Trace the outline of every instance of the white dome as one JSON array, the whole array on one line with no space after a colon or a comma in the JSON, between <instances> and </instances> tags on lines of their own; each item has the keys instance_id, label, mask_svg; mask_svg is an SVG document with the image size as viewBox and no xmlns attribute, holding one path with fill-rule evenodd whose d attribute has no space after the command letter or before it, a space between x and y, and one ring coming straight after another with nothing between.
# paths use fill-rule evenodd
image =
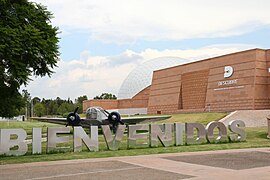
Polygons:
<instances>
[{"instance_id":1,"label":"white dome","mask_svg":"<svg viewBox=\"0 0 270 180\"><path fill-rule=\"evenodd\" d=\"M162 69L175 66L188 62L188 61L189 60L176 57L163 57L159 58L156 58L148 61L138 66L132 71L129 74L122 84L119 90L118 97L118 99L130 99L133 97L142 90L150 85L152 81L153 71Z\"/></svg>"}]
</instances>

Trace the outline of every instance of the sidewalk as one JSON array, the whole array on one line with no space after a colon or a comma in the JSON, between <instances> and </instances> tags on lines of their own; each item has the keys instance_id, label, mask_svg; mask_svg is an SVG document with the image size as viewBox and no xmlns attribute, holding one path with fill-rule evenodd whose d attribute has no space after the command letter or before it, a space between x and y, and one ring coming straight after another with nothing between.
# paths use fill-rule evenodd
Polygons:
<instances>
[{"instance_id":1,"label":"sidewalk","mask_svg":"<svg viewBox=\"0 0 270 180\"><path fill-rule=\"evenodd\" d=\"M75 160L56 161L50 162L40 162L23 164L1 165L0 170L1 179L75 179L73 178L82 179L142 179L146 180L151 179L190 179L194 180L203 179L246 179L244 180L253 179L259 180L262 179L270 179L270 148L259 148L257 149L223 150L219 151L196 152L176 153L155 155L135 156L122 157L102 158Z\"/></svg>"}]
</instances>

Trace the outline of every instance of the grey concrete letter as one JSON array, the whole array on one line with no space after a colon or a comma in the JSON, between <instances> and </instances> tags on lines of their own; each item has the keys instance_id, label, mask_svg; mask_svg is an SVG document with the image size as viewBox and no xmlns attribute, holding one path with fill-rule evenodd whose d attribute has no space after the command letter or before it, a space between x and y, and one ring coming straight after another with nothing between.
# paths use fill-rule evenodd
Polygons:
<instances>
[{"instance_id":1,"label":"grey concrete letter","mask_svg":"<svg viewBox=\"0 0 270 180\"><path fill-rule=\"evenodd\" d=\"M208 123L206 127L206 135L208 142L213 143L223 142L227 142L227 129L225 125L221 122L217 122L213 121L209 123ZM217 128L219 130L219 134L217 138L214 137L214 129Z\"/></svg>"},{"instance_id":2,"label":"grey concrete letter","mask_svg":"<svg viewBox=\"0 0 270 180\"><path fill-rule=\"evenodd\" d=\"M205 129L203 125L199 123L186 123L186 144L201 144L206 142L206 133ZM195 140L194 138L194 129L198 130L197 131L197 136Z\"/></svg>"},{"instance_id":3,"label":"grey concrete letter","mask_svg":"<svg viewBox=\"0 0 270 180\"><path fill-rule=\"evenodd\" d=\"M98 126L90 126L91 139L88 135L87 135L83 128L79 126L75 126L74 128L73 126L73 148L74 152L80 152L82 149L82 140L84 143L90 151L97 151L99 150L98 137Z\"/></svg>"},{"instance_id":4,"label":"grey concrete letter","mask_svg":"<svg viewBox=\"0 0 270 180\"><path fill-rule=\"evenodd\" d=\"M184 145L184 141L185 127L185 123L175 123L175 144L176 146L180 145Z\"/></svg>"},{"instance_id":5,"label":"grey concrete letter","mask_svg":"<svg viewBox=\"0 0 270 180\"><path fill-rule=\"evenodd\" d=\"M151 126L150 131L151 147L158 147L158 145L159 139L162 144L162 145L166 147L169 146L173 145L172 130L173 130L172 127L173 127L172 124L152 124L151 123L150 128Z\"/></svg>"},{"instance_id":6,"label":"grey concrete letter","mask_svg":"<svg viewBox=\"0 0 270 180\"><path fill-rule=\"evenodd\" d=\"M58 138L57 134L62 134L60 133L66 134L70 133L70 128L68 127L48 127L47 142L47 152L57 151L61 150L66 151L71 148L69 147L65 147L57 148L57 144L60 143L69 143L69 136L59 136Z\"/></svg>"},{"instance_id":7,"label":"grey concrete letter","mask_svg":"<svg viewBox=\"0 0 270 180\"><path fill-rule=\"evenodd\" d=\"M32 128L32 154L41 154L42 152L42 128Z\"/></svg>"},{"instance_id":8,"label":"grey concrete letter","mask_svg":"<svg viewBox=\"0 0 270 180\"><path fill-rule=\"evenodd\" d=\"M149 147L149 125L145 124L142 124L138 125L129 125L128 128L128 148L143 147ZM140 130L141 131L148 131L146 132L142 132L138 133L136 132ZM137 140L140 140L140 142L137 142Z\"/></svg>"},{"instance_id":9,"label":"grey concrete letter","mask_svg":"<svg viewBox=\"0 0 270 180\"><path fill-rule=\"evenodd\" d=\"M25 141L27 136L26 131L22 129L0 129L0 156L1 154L10 155L17 155L17 156L26 154L28 149L28 147ZM16 147L14 146L18 146L18 149L16 150L10 150L10 148ZM11 139L11 135L15 135L18 137L15 139Z\"/></svg>"},{"instance_id":10,"label":"grey concrete letter","mask_svg":"<svg viewBox=\"0 0 270 180\"><path fill-rule=\"evenodd\" d=\"M118 150L120 144L123 138L125 129L127 127L124 125L119 125L117 129L116 133L114 137L112 135L112 131L110 129L109 125L104 125L102 126L101 126L103 133L104 138L106 142L107 146L109 150Z\"/></svg>"},{"instance_id":11,"label":"grey concrete letter","mask_svg":"<svg viewBox=\"0 0 270 180\"><path fill-rule=\"evenodd\" d=\"M243 121L239 120L235 120L228 123L230 124L228 126L230 131L234 133L235 133L237 134L233 134L229 135L229 139L232 141L245 141L246 139L246 132L242 129L240 127L244 128L245 127L245 123Z\"/></svg>"}]
</instances>

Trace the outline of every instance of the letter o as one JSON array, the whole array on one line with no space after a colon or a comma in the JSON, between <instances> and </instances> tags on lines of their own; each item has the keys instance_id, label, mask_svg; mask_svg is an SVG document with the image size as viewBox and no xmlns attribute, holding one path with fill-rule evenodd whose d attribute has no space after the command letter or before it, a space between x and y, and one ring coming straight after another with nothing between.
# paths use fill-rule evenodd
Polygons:
<instances>
[{"instance_id":1,"label":"letter o","mask_svg":"<svg viewBox=\"0 0 270 180\"><path fill-rule=\"evenodd\" d=\"M209 123L208 123L206 127L206 137L208 141L208 142L212 143L227 142L227 131L226 126L221 122L217 122L213 121ZM214 130L216 127L219 131L219 134L217 138L214 137Z\"/></svg>"}]
</instances>

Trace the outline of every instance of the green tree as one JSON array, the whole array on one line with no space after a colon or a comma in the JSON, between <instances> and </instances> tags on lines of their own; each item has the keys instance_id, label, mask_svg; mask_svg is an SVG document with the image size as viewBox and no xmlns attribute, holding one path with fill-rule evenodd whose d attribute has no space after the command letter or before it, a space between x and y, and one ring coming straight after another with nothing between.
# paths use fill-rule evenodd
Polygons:
<instances>
[{"instance_id":1,"label":"green tree","mask_svg":"<svg viewBox=\"0 0 270 180\"><path fill-rule=\"evenodd\" d=\"M56 101L57 105L59 106L66 101L64 100L63 100L59 97L57 97L55 101Z\"/></svg>"},{"instance_id":2,"label":"green tree","mask_svg":"<svg viewBox=\"0 0 270 180\"><path fill-rule=\"evenodd\" d=\"M27 117L30 117L31 107L31 97L30 93L26 90L24 90L26 89L22 90L22 95L24 106L22 109L24 109L24 113L22 114L25 114L27 119ZM9 99L14 99L12 98L6 98Z\"/></svg>"},{"instance_id":3,"label":"green tree","mask_svg":"<svg viewBox=\"0 0 270 180\"><path fill-rule=\"evenodd\" d=\"M4 87L0 85L0 117L12 117L16 116L20 114L25 114L25 109L24 109L27 104L25 103L25 99L22 97L20 93L13 89L7 88L2 88ZM9 96L13 97L11 98L5 98Z\"/></svg>"},{"instance_id":4,"label":"green tree","mask_svg":"<svg viewBox=\"0 0 270 180\"><path fill-rule=\"evenodd\" d=\"M57 114L58 106L56 102L52 100L50 100L48 106L48 114L51 115L56 115Z\"/></svg>"},{"instance_id":5,"label":"green tree","mask_svg":"<svg viewBox=\"0 0 270 180\"><path fill-rule=\"evenodd\" d=\"M31 75L40 76L49 76L53 73L52 70L56 65L59 54L58 45L59 40L57 36L58 28L52 26L50 20L52 17L52 13L47 10L45 6L26 0L0 0L0 100L0 116L6 117L9 116L14 116L15 109L18 109L25 105L21 102L22 98L18 91L21 85L27 85Z\"/></svg>"},{"instance_id":6,"label":"green tree","mask_svg":"<svg viewBox=\"0 0 270 180\"><path fill-rule=\"evenodd\" d=\"M32 101L35 106L36 103L40 103L41 101L42 100L38 97L34 97L32 100Z\"/></svg>"},{"instance_id":7,"label":"green tree","mask_svg":"<svg viewBox=\"0 0 270 180\"><path fill-rule=\"evenodd\" d=\"M114 95L110 93L103 93L99 96L94 97L94 99L116 99L118 98Z\"/></svg>"},{"instance_id":8,"label":"green tree","mask_svg":"<svg viewBox=\"0 0 270 180\"><path fill-rule=\"evenodd\" d=\"M36 103L34 106L34 114L39 117L40 117L45 114L46 109L45 108L43 104L41 103Z\"/></svg>"},{"instance_id":9,"label":"green tree","mask_svg":"<svg viewBox=\"0 0 270 180\"><path fill-rule=\"evenodd\" d=\"M63 116L64 118L69 112L73 112L74 110L74 105L70 103L66 102L65 102L63 103L59 106L59 107L57 111L58 114Z\"/></svg>"},{"instance_id":10,"label":"green tree","mask_svg":"<svg viewBox=\"0 0 270 180\"><path fill-rule=\"evenodd\" d=\"M75 106L78 107L79 107L78 113L82 113L83 111L83 101L88 99L86 95L82 95L84 96L80 96L76 99L75 100Z\"/></svg>"}]
</instances>

